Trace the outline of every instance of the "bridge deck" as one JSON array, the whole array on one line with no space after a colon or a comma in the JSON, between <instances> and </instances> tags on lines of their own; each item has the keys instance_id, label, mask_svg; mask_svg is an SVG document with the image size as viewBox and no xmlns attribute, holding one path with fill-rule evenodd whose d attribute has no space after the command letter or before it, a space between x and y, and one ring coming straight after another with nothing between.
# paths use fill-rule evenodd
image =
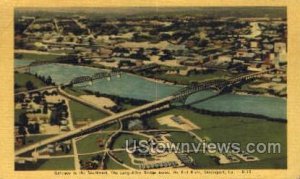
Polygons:
<instances>
[{"instance_id":1,"label":"bridge deck","mask_svg":"<svg viewBox=\"0 0 300 179\"><path fill-rule=\"evenodd\" d=\"M31 145L18 150L15 153L16 156L27 152L35 149L42 146L66 139L74 137L79 134L86 132L87 132L91 129L96 128L104 124L117 120L122 120L131 115L142 111L152 107L157 106L164 103L170 102L188 94L182 93L184 94L177 94L170 96L164 98L157 101L152 102L136 108L119 113L94 122L88 125L63 134L61 134ZM244 78L255 77L264 74L268 72L273 71L273 69L271 70L265 71L257 73L249 74L241 77L235 78L228 80L230 82L235 82L236 80L240 80ZM209 82L204 82L205 88L210 86L208 85L216 85L214 84L218 81L213 81ZM192 89L189 93L190 94L194 93L196 91ZM198 88L201 89L203 88Z\"/></svg>"}]
</instances>

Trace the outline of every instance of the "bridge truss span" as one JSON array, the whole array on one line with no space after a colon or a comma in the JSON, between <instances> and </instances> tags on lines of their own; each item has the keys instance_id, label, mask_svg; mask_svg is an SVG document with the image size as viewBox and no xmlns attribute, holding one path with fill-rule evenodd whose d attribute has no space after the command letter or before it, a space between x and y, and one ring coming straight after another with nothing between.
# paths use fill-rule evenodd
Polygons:
<instances>
[{"instance_id":1,"label":"bridge truss span","mask_svg":"<svg viewBox=\"0 0 300 179\"><path fill-rule=\"evenodd\" d=\"M90 76L86 75L88 76L81 76L73 78L68 84L68 85L72 85L81 83L90 82L92 83L95 79L96 80L107 78L109 80L112 78L110 77L117 76L119 79L121 76L121 71L113 70L110 72L102 72L94 73L94 74Z\"/></svg>"},{"instance_id":2,"label":"bridge truss span","mask_svg":"<svg viewBox=\"0 0 300 179\"><path fill-rule=\"evenodd\" d=\"M215 89L217 92L219 94L225 91L225 89L230 89L235 85L237 85L250 80L256 79L261 77L265 74L272 72L275 69L271 69L265 71L254 73L244 75L229 79L228 80L224 79L219 79L206 81L199 83L194 83L186 87L181 89L172 95L176 97L175 100L185 104L187 98L191 95L200 91L211 89Z\"/></svg>"}]
</instances>

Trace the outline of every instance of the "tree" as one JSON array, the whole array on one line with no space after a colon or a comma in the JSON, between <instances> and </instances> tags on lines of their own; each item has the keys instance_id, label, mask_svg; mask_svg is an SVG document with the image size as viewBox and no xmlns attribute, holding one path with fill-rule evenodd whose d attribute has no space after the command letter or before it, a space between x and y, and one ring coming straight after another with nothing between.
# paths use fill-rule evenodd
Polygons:
<instances>
[{"instance_id":1,"label":"tree","mask_svg":"<svg viewBox=\"0 0 300 179\"><path fill-rule=\"evenodd\" d=\"M28 118L26 114L27 113L22 113L19 117L19 122L21 126L28 126Z\"/></svg>"},{"instance_id":2,"label":"tree","mask_svg":"<svg viewBox=\"0 0 300 179\"><path fill-rule=\"evenodd\" d=\"M48 112L48 104L46 103L44 103L43 112L45 114L49 113Z\"/></svg>"},{"instance_id":3,"label":"tree","mask_svg":"<svg viewBox=\"0 0 300 179\"><path fill-rule=\"evenodd\" d=\"M38 96L35 96L33 100L36 104L40 104L42 100L42 98L39 94Z\"/></svg>"},{"instance_id":4,"label":"tree","mask_svg":"<svg viewBox=\"0 0 300 179\"><path fill-rule=\"evenodd\" d=\"M26 130L24 126L20 126L18 129L18 134L21 135L26 135Z\"/></svg>"},{"instance_id":5,"label":"tree","mask_svg":"<svg viewBox=\"0 0 300 179\"><path fill-rule=\"evenodd\" d=\"M54 111L52 111L50 118L50 124L53 125L59 125L60 123L60 121L58 113L55 109Z\"/></svg>"},{"instance_id":6,"label":"tree","mask_svg":"<svg viewBox=\"0 0 300 179\"><path fill-rule=\"evenodd\" d=\"M61 36L57 38L57 42L62 42L64 38Z\"/></svg>"},{"instance_id":7,"label":"tree","mask_svg":"<svg viewBox=\"0 0 300 179\"><path fill-rule=\"evenodd\" d=\"M23 103L25 98L25 94L18 94L20 95L16 95L15 98L15 102L22 103Z\"/></svg>"},{"instance_id":8,"label":"tree","mask_svg":"<svg viewBox=\"0 0 300 179\"><path fill-rule=\"evenodd\" d=\"M31 82L33 81L27 81L25 85L27 89L27 90L31 90L35 89L35 87L33 83Z\"/></svg>"},{"instance_id":9,"label":"tree","mask_svg":"<svg viewBox=\"0 0 300 179\"><path fill-rule=\"evenodd\" d=\"M51 76L47 76L49 77L45 80L45 82L47 85L51 85L52 84L52 80Z\"/></svg>"},{"instance_id":10,"label":"tree","mask_svg":"<svg viewBox=\"0 0 300 179\"><path fill-rule=\"evenodd\" d=\"M40 133L40 124L36 122L34 125L34 129L35 133Z\"/></svg>"}]
</instances>

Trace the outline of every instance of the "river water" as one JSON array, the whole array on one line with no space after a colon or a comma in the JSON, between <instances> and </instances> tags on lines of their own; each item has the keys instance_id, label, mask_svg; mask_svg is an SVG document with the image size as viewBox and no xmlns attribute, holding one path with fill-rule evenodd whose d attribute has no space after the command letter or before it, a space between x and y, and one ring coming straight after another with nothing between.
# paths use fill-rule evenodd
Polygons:
<instances>
[{"instance_id":1,"label":"river water","mask_svg":"<svg viewBox=\"0 0 300 179\"><path fill-rule=\"evenodd\" d=\"M206 100L198 101L214 95L214 91L203 91L192 95L188 98L186 103L191 105L196 108L209 110L212 111L235 112L258 114L274 118L286 119L286 100L274 97L256 96L247 95L227 94L222 95ZM93 85L82 87L82 88L100 92L101 93L116 95L124 97L153 101L170 95L181 88L182 86L157 83L151 80L148 80L142 77L130 74L123 73L121 78L114 77L110 80L104 79L94 81ZM92 75L96 73L104 71L97 68L60 64L48 64L46 65L32 67L31 73L46 76L51 76L53 80L56 84L64 84L69 82L75 77L87 75Z\"/></svg>"}]
</instances>

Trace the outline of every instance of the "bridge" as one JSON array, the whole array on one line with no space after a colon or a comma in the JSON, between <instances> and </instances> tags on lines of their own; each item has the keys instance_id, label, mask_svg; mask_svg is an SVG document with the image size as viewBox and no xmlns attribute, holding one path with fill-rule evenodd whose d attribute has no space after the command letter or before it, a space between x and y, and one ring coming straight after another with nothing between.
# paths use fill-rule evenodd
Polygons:
<instances>
[{"instance_id":1,"label":"bridge","mask_svg":"<svg viewBox=\"0 0 300 179\"><path fill-rule=\"evenodd\" d=\"M110 77L117 76L119 79L121 76L121 71L113 70L110 72L102 72L96 73L90 76L86 75L88 76L82 76L76 77L70 81L67 85L71 85L72 87L72 85L82 83L89 82L93 83L94 79L95 80L106 78L109 80L112 78Z\"/></svg>"},{"instance_id":2,"label":"bridge","mask_svg":"<svg viewBox=\"0 0 300 179\"><path fill-rule=\"evenodd\" d=\"M27 152L29 152L47 145L50 144L56 144L60 142L84 135L98 130L103 126L114 122L118 120L121 121L126 119L135 118L147 115L149 115L154 112L158 112L162 110L166 109L170 107L170 103L179 99L185 98L192 94L206 89L217 88L221 90L228 86L234 85L246 80L249 80L261 77L261 76L274 70L269 70L262 72L254 73L237 77L227 80L212 80L203 82L198 84L194 84L180 90L176 93L172 95L156 101L140 106L136 107L136 108L119 113L91 123L90 124L76 129L44 140L25 147L15 151L15 156L18 156ZM61 91L60 87L57 88Z\"/></svg>"},{"instance_id":3,"label":"bridge","mask_svg":"<svg viewBox=\"0 0 300 179\"><path fill-rule=\"evenodd\" d=\"M177 97L176 100L185 104L186 99L191 95L200 91L206 90L208 89L212 89L217 90L218 94L222 93L226 89L230 89L232 86L258 78L267 73L274 71L274 69L272 69L266 71L248 74L235 77L227 80L223 79L219 79L206 81L199 83L194 83L186 87L179 90L172 95Z\"/></svg>"}]
</instances>

